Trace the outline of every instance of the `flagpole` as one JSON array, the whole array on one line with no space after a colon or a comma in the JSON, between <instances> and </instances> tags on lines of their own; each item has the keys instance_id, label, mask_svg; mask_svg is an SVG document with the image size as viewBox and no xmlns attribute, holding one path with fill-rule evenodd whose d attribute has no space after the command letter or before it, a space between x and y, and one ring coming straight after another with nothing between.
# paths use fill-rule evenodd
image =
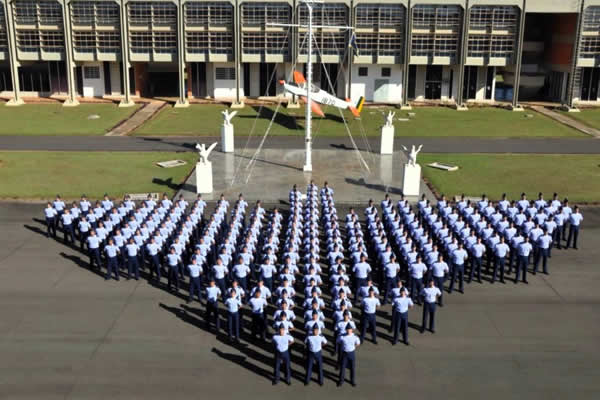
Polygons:
<instances>
[{"instance_id":1,"label":"flagpole","mask_svg":"<svg viewBox=\"0 0 600 400\"><path fill-rule=\"evenodd\" d=\"M311 123L312 114L311 107L312 77L312 5L310 1L305 1L308 11L308 44L307 67L307 98L305 114L305 164L303 168L303 172L312 172L312 146Z\"/></svg>"}]
</instances>

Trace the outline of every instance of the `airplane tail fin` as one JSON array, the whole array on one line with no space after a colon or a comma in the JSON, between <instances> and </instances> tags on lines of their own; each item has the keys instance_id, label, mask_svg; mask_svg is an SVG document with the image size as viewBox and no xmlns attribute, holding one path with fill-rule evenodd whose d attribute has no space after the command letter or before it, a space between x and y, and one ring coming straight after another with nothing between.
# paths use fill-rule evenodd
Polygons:
<instances>
[{"instance_id":1,"label":"airplane tail fin","mask_svg":"<svg viewBox=\"0 0 600 400\"><path fill-rule=\"evenodd\" d=\"M362 110L364 102L364 97L361 96L358 101L356 105L356 107L351 105L347 106L355 117L360 117L360 114ZM351 101L350 99L346 99L349 104Z\"/></svg>"},{"instance_id":2,"label":"airplane tail fin","mask_svg":"<svg viewBox=\"0 0 600 400\"><path fill-rule=\"evenodd\" d=\"M296 70L294 70L293 74L293 78L294 82L298 85L305 83L306 81L305 76L304 78L303 74Z\"/></svg>"}]
</instances>

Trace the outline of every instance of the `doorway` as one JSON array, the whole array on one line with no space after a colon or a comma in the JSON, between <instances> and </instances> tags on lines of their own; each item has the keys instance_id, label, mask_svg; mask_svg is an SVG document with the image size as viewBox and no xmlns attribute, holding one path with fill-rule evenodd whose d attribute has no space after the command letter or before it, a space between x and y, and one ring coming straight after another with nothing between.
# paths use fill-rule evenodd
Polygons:
<instances>
[{"instance_id":1,"label":"doorway","mask_svg":"<svg viewBox=\"0 0 600 400\"><path fill-rule=\"evenodd\" d=\"M206 81L206 63L201 63L196 62L191 64L192 84L192 96L199 98L203 98L207 96Z\"/></svg>"},{"instance_id":2,"label":"doorway","mask_svg":"<svg viewBox=\"0 0 600 400\"><path fill-rule=\"evenodd\" d=\"M260 89L259 96L267 96L272 97L276 95L276 78L274 75L276 64L272 63L261 63L259 69Z\"/></svg>"},{"instance_id":3,"label":"doorway","mask_svg":"<svg viewBox=\"0 0 600 400\"><path fill-rule=\"evenodd\" d=\"M11 91L13 90L12 85L12 81L11 76L10 67L7 63L7 65L0 65L0 92L7 91Z\"/></svg>"},{"instance_id":4,"label":"doorway","mask_svg":"<svg viewBox=\"0 0 600 400\"><path fill-rule=\"evenodd\" d=\"M598 97L598 87L600 79L600 68L583 68L583 71L581 85L581 101L597 101Z\"/></svg>"},{"instance_id":5,"label":"doorway","mask_svg":"<svg viewBox=\"0 0 600 400\"><path fill-rule=\"evenodd\" d=\"M442 75L443 67L439 65L429 65L426 70L425 91L425 99L430 100L437 100L441 99Z\"/></svg>"},{"instance_id":6,"label":"doorway","mask_svg":"<svg viewBox=\"0 0 600 400\"><path fill-rule=\"evenodd\" d=\"M463 97L465 100L472 99L476 99L477 84L477 80L478 76L477 71L478 67L474 66L465 66L464 78L463 91Z\"/></svg>"}]
</instances>

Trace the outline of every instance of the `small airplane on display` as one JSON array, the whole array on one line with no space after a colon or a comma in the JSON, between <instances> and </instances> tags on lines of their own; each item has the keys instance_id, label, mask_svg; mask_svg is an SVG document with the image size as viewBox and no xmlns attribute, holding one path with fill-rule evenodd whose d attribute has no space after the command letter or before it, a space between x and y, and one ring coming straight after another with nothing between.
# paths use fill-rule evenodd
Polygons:
<instances>
[{"instance_id":1,"label":"small airplane on display","mask_svg":"<svg viewBox=\"0 0 600 400\"><path fill-rule=\"evenodd\" d=\"M363 107L364 99L362 96L355 105L349 99L343 100L336 97L321 89L314 85L310 85L311 95L311 108L314 113L324 118L325 116L319 104L330 105L342 109L349 109L355 117L359 117ZM285 91L300 97L303 102L307 102L307 95L308 85L306 80L300 72L294 70L293 77L295 85L288 83L284 80L280 80L279 83L283 86Z\"/></svg>"}]
</instances>

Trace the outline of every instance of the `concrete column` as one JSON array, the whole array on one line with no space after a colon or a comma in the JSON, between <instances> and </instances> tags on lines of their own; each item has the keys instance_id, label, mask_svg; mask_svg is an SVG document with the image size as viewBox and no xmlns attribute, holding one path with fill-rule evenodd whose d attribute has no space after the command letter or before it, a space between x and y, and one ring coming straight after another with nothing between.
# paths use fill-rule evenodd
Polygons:
<instances>
[{"instance_id":1,"label":"concrete column","mask_svg":"<svg viewBox=\"0 0 600 400\"><path fill-rule=\"evenodd\" d=\"M518 101L520 80L522 59L524 36L525 23L526 15L526 4L527 0L523 0L521 11L520 18L517 49L514 82L513 94L512 111L523 111L523 109L520 105Z\"/></svg>"},{"instance_id":2,"label":"concrete column","mask_svg":"<svg viewBox=\"0 0 600 400\"><path fill-rule=\"evenodd\" d=\"M121 54L123 82L123 99L119 102L119 107L129 107L134 106L135 103L131 100L130 81L129 71L131 67L129 60L129 47L128 34L127 11L127 0L117 0L120 5L121 37Z\"/></svg>"},{"instance_id":3,"label":"concrete column","mask_svg":"<svg viewBox=\"0 0 600 400\"><path fill-rule=\"evenodd\" d=\"M412 11L411 0L408 0L406 14L405 30L404 53L404 60L402 88L402 102L401 109L411 110L411 108L408 102L409 71L410 62L411 46L412 17Z\"/></svg>"},{"instance_id":4,"label":"concrete column","mask_svg":"<svg viewBox=\"0 0 600 400\"><path fill-rule=\"evenodd\" d=\"M240 92L241 78L240 80L241 68L241 29L239 28L240 20L239 15L240 15L239 11L241 6L238 0L236 0L234 6L234 23L233 27L234 31L234 54L235 76L236 85L235 98L234 102L231 104L231 108L243 108L244 104L241 100Z\"/></svg>"},{"instance_id":5,"label":"concrete column","mask_svg":"<svg viewBox=\"0 0 600 400\"><path fill-rule=\"evenodd\" d=\"M180 0L176 3L177 11L177 33L178 41L177 39L178 51L178 99L175 105L176 108L188 107L189 103L186 96L185 83L186 78L185 71L186 73L185 62L185 47L184 43L185 39L184 34L184 0Z\"/></svg>"},{"instance_id":6,"label":"concrete column","mask_svg":"<svg viewBox=\"0 0 600 400\"><path fill-rule=\"evenodd\" d=\"M469 23L470 19L469 0L466 0L465 8L463 12L462 36L458 67L459 67L458 82L457 93L456 110L467 110L463 96L464 78L468 41Z\"/></svg>"},{"instance_id":7,"label":"concrete column","mask_svg":"<svg viewBox=\"0 0 600 400\"><path fill-rule=\"evenodd\" d=\"M6 22L8 45L8 55L10 66L12 86L13 86L13 97L5 104L8 106L16 106L24 104L22 97L21 99L19 76L18 70L19 64L17 57L16 44L16 39L15 37L16 33L13 16L12 7L12 2L8 0L1 0L4 7Z\"/></svg>"},{"instance_id":8,"label":"concrete column","mask_svg":"<svg viewBox=\"0 0 600 400\"><path fill-rule=\"evenodd\" d=\"M67 99L63 102L63 106L68 107L80 105L77 98L74 69L76 65L75 66L73 51L71 30L70 9L70 4L71 0L62 0L61 3L63 19L64 40L65 52L65 59L67 76L68 92Z\"/></svg>"}]
</instances>

